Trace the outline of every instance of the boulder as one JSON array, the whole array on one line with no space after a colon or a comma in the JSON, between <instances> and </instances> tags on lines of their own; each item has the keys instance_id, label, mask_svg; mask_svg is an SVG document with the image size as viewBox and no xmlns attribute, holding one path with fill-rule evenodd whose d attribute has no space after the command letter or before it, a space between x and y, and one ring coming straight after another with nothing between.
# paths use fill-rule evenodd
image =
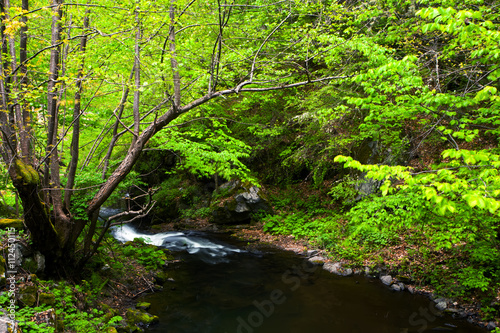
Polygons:
<instances>
[{"instance_id":1,"label":"boulder","mask_svg":"<svg viewBox=\"0 0 500 333\"><path fill-rule=\"evenodd\" d=\"M136 309L128 309L126 313L126 318L127 324L131 327L137 326L138 327L147 327L152 324L158 323L160 319L156 316L150 314L142 310Z\"/></svg>"},{"instance_id":2,"label":"boulder","mask_svg":"<svg viewBox=\"0 0 500 333\"><path fill-rule=\"evenodd\" d=\"M18 297L20 302L21 302L26 306L31 307L36 304L37 296L37 287L34 285L25 285L19 288L19 295Z\"/></svg>"},{"instance_id":3,"label":"boulder","mask_svg":"<svg viewBox=\"0 0 500 333\"><path fill-rule=\"evenodd\" d=\"M20 328L19 327L18 322L14 321L13 322L9 316L8 316L6 311L2 309L0 309L0 332L5 332L20 333L22 332Z\"/></svg>"},{"instance_id":4,"label":"boulder","mask_svg":"<svg viewBox=\"0 0 500 333\"><path fill-rule=\"evenodd\" d=\"M441 301L441 302L436 303L436 308L441 311L445 310L447 307L447 303L445 301Z\"/></svg>"},{"instance_id":5,"label":"boulder","mask_svg":"<svg viewBox=\"0 0 500 333\"><path fill-rule=\"evenodd\" d=\"M327 260L327 259L321 256L314 256L310 258L309 257L308 261L316 265L323 265Z\"/></svg>"},{"instance_id":6,"label":"boulder","mask_svg":"<svg viewBox=\"0 0 500 333\"><path fill-rule=\"evenodd\" d=\"M342 276L349 276L353 274L353 270L349 268L342 267L342 265L339 261L334 263L326 263L323 265L323 269L324 269L331 273Z\"/></svg>"},{"instance_id":7,"label":"boulder","mask_svg":"<svg viewBox=\"0 0 500 333\"><path fill-rule=\"evenodd\" d=\"M52 306L55 304L55 295L51 293L40 293L39 296L39 303L42 304Z\"/></svg>"},{"instance_id":8,"label":"boulder","mask_svg":"<svg viewBox=\"0 0 500 333\"><path fill-rule=\"evenodd\" d=\"M384 275L380 277L381 282L386 285L389 286L392 284L393 279L391 275Z\"/></svg>"},{"instance_id":9,"label":"boulder","mask_svg":"<svg viewBox=\"0 0 500 333\"><path fill-rule=\"evenodd\" d=\"M272 212L270 206L262 194L262 191L256 186L248 184L243 184L239 181L231 181L220 186L219 193L226 193L214 201L211 206L212 216L213 222L220 224L232 224L247 223L251 221L253 215L259 212Z\"/></svg>"}]
</instances>

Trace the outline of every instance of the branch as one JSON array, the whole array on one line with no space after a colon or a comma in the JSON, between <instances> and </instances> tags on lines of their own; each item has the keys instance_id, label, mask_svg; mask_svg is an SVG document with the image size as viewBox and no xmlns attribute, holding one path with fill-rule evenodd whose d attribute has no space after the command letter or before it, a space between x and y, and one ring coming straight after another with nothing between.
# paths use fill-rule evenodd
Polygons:
<instances>
[{"instance_id":1,"label":"branch","mask_svg":"<svg viewBox=\"0 0 500 333\"><path fill-rule=\"evenodd\" d=\"M64 139L72 127L86 111L90 104L94 99L95 98L97 93L101 87L104 82L104 80L102 80L99 86L86 106L80 113L78 117L74 118L70 125L68 127L59 140L46 155L38 164L38 165L42 165L46 160L54 151L58 146Z\"/></svg>"},{"instance_id":2,"label":"branch","mask_svg":"<svg viewBox=\"0 0 500 333\"><path fill-rule=\"evenodd\" d=\"M289 0L283 0L271 4L265 5L242 5L238 4L228 5L226 4L221 6L224 7L239 7L256 9L261 8L272 6L276 6L275 5L287 2L289 2Z\"/></svg>"},{"instance_id":3,"label":"branch","mask_svg":"<svg viewBox=\"0 0 500 333\"><path fill-rule=\"evenodd\" d=\"M288 18L290 18L291 14L289 13L286 18L281 21L270 33L263 42L260 46L255 55L252 64L252 66L250 74L250 78L248 82L249 83L250 83L254 80L253 79L255 68L256 61L258 56L260 52L264 46L269 40L272 35L285 23Z\"/></svg>"}]
</instances>

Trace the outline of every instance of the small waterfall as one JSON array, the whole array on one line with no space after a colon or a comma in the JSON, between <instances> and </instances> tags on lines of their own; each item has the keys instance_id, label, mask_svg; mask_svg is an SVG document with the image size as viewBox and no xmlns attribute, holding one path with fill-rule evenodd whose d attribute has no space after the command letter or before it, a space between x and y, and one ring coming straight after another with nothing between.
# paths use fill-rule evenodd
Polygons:
<instances>
[{"instance_id":1,"label":"small waterfall","mask_svg":"<svg viewBox=\"0 0 500 333\"><path fill-rule=\"evenodd\" d=\"M228 256L233 253L240 253L244 251L233 246L209 240L203 233L189 231L187 232L166 232L154 234L147 234L136 231L131 225L123 225L112 229L112 234L118 241L123 242L132 241L137 238L143 239L145 243L150 244L168 249L172 251L184 251L191 255L195 256L206 263L214 264L229 261Z\"/></svg>"}]
</instances>

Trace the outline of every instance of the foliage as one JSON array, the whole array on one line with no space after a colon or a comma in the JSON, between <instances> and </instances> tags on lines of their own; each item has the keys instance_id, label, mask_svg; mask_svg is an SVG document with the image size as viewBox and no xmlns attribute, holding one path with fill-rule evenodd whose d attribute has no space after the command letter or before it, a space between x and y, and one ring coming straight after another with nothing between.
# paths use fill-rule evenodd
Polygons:
<instances>
[{"instance_id":1,"label":"foliage","mask_svg":"<svg viewBox=\"0 0 500 333\"><path fill-rule=\"evenodd\" d=\"M152 245L147 245L144 240L136 239L133 244L126 245L122 250L124 255L127 257L132 257L136 258L139 263L149 270L155 270L162 267L167 259L165 252Z\"/></svg>"},{"instance_id":2,"label":"foliage","mask_svg":"<svg viewBox=\"0 0 500 333\"><path fill-rule=\"evenodd\" d=\"M54 305L43 305L32 307L22 307L16 306L16 319L19 323L20 328L24 331L31 332L55 332L55 328L49 327L45 323L37 324L31 320L34 314L51 309L55 309L59 326L63 325L65 330L69 330L77 332L93 332L106 331L107 328L116 326L122 319L120 316L107 316L103 310L93 309L88 312L78 310L75 306L78 298L77 295L83 293L90 294L94 293L93 289L86 289L76 285L73 287L64 283L57 284L53 281L43 281L41 280L37 282L41 287L40 291L49 292L55 295L55 301ZM9 304L10 299L5 292L0 295L0 304L5 305Z\"/></svg>"}]
</instances>

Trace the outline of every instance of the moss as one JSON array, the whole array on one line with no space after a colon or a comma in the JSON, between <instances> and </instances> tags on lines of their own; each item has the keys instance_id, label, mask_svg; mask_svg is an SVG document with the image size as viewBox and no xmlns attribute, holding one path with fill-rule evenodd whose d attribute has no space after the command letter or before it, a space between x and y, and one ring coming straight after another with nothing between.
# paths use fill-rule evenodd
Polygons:
<instances>
[{"instance_id":1,"label":"moss","mask_svg":"<svg viewBox=\"0 0 500 333\"><path fill-rule=\"evenodd\" d=\"M136 308L142 310L147 310L151 307L151 303L145 302L140 302L136 304Z\"/></svg>"},{"instance_id":2,"label":"moss","mask_svg":"<svg viewBox=\"0 0 500 333\"><path fill-rule=\"evenodd\" d=\"M157 323L160 319L158 317L150 314L141 310L129 309L128 309L126 313L126 319L128 324L131 325L145 325L147 326L151 324Z\"/></svg>"},{"instance_id":3,"label":"moss","mask_svg":"<svg viewBox=\"0 0 500 333\"><path fill-rule=\"evenodd\" d=\"M0 219L0 229L12 228L20 229L24 227L23 222L23 220L19 219Z\"/></svg>"},{"instance_id":4,"label":"moss","mask_svg":"<svg viewBox=\"0 0 500 333\"><path fill-rule=\"evenodd\" d=\"M49 305L51 306L55 304L55 295L51 293L40 293L39 298L40 305L41 304Z\"/></svg>"},{"instance_id":5,"label":"moss","mask_svg":"<svg viewBox=\"0 0 500 333\"><path fill-rule=\"evenodd\" d=\"M107 328L102 332L107 333L118 333L117 329L114 327L109 327Z\"/></svg>"},{"instance_id":6,"label":"moss","mask_svg":"<svg viewBox=\"0 0 500 333\"><path fill-rule=\"evenodd\" d=\"M24 286L20 288L19 299L23 304L29 307L31 307L35 304L37 297L37 287L33 285L31 286Z\"/></svg>"},{"instance_id":7,"label":"moss","mask_svg":"<svg viewBox=\"0 0 500 333\"><path fill-rule=\"evenodd\" d=\"M18 179L23 181L24 184L29 184L34 185L38 184L40 180L37 171L30 165L23 162L19 159L15 159L15 167L17 174Z\"/></svg>"},{"instance_id":8,"label":"moss","mask_svg":"<svg viewBox=\"0 0 500 333\"><path fill-rule=\"evenodd\" d=\"M158 284L162 285L163 284L168 280L169 276L167 272L161 271L160 272L156 274L155 278L155 282Z\"/></svg>"},{"instance_id":9,"label":"moss","mask_svg":"<svg viewBox=\"0 0 500 333\"><path fill-rule=\"evenodd\" d=\"M38 266L36 262L33 258L27 258L23 260L22 267L23 268L27 271L30 272L36 272L38 268Z\"/></svg>"}]
</instances>

